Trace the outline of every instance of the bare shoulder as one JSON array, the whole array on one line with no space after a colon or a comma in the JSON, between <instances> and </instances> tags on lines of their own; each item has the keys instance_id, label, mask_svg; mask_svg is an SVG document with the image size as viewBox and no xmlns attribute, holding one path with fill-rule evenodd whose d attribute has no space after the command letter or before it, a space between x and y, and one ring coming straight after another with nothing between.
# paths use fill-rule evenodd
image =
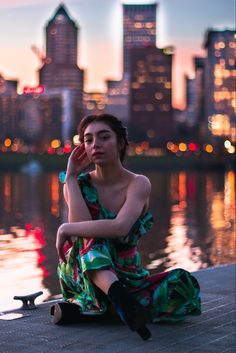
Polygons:
<instances>
[{"instance_id":1,"label":"bare shoulder","mask_svg":"<svg viewBox=\"0 0 236 353\"><path fill-rule=\"evenodd\" d=\"M148 177L146 176L145 175L132 173L132 176L131 181L129 187L130 188L135 188L137 192L138 190L146 193L150 193L151 189L151 183Z\"/></svg>"}]
</instances>

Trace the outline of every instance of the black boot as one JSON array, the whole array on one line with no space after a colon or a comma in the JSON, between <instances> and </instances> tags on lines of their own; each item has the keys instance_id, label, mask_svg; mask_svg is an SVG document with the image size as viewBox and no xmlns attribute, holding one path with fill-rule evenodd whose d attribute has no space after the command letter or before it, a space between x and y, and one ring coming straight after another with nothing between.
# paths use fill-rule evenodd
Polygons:
<instances>
[{"instance_id":1,"label":"black boot","mask_svg":"<svg viewBox=\"0 0 236 353\"><path fill-rule=\"evenodd\" d=\"M108 296L122 320L122 321L126 323L132 331L136 331L141 337L143 340L147 340L152 336L145 324L150 322L150 316L147 309L146 309L134 299L127 289L120 281L115 281L110 287L108 291Z\"/></svg>"},{"instance_id":2,"label":"black boot","mask_svg":"<svg viewBox=\"0 0 236 353\"><path fill-rule=\"evenodd\" d=\"M64 302L59 302L61 303L57 303L51 307L50 312L50 313L53 317L52 322L57 325L62 325L67 324L74 323L78 322L81 315L78 305L70 303Z\"/></svg>"}]
</instances>

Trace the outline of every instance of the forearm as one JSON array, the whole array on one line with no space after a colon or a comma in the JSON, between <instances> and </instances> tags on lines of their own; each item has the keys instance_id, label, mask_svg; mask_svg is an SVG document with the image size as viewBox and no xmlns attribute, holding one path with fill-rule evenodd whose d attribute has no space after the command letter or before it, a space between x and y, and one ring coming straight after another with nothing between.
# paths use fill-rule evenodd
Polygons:
<instances>
[{"instance_id":1,"label":"forearm","mask_svg":"<svg viewBox=\"0 0 236 353\"><path fill-rule=\"evenodd\" d=\"M87 238L117 238L126 234L123 231L122 226L117 219L104 219L96 220L79 222L67 223L61 225L60 230L65 236L75 236Z\"/></svg>"},{"instance_id":2,"label":"forearm","mask_svg":"<svg viewBox=\"0 0 236 353\"><path fill-rule=\"evenodd\" d=\"M87 221L92 219L92 218L85 201L83 197L79 186L76 177L71 176L66 179L65 190L67 196L68 214L68 222L74 222Z\"/></svg>"}]
</instances>

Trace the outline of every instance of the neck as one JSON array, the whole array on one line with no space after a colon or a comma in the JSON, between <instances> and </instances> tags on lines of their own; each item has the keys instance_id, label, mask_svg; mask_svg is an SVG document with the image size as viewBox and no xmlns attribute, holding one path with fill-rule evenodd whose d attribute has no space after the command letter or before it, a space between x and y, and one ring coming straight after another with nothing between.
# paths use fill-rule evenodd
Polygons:
<instances>
[{"instance_id":1,"label":"neck","mask_svg":"<svg viewBox=\"0 0 236 353\"><path fill-rule=\"evenodd\" d=\"M103 183L108 184L112 184L118 180L120 180L124 172L125 168L124 168L119 160L113 163L110 163L106 165L96 165L95 174L97 181Z\"/></svg>"}]
</instances>

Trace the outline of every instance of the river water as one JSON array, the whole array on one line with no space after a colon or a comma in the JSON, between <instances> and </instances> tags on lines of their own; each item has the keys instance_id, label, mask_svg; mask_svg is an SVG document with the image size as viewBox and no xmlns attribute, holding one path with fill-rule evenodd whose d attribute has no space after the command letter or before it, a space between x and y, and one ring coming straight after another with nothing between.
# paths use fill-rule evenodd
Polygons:
<instances>
[{"instance_id":1,"label":"river water","mask_svg":"<svg viewBox=\"0 0 236 353\"><path fill-rule=\"evenodd\" d=\"M150 210L154 217L155 222L151 231L140 240L139 248L143 266L153 272L160 272L164 270L179 267L192 271L220 264L231 263L235 261L235 171L222 172L199 171L152 171L143 173L148 176L152 184L152 192L150 202ZM39 298L38 302L52 298L60 292L56 274L57 258L55 247L55 238L57 229L61 223L66 222L67 216L67 211L63 200L62 187L58 180L58 172L52 172L33 175L18 173L0 173L0 311L12 308L19 307L20 303L13 300L13 296L31 293L41 290L45 293Z\"/></svg>"}]
</instances>

